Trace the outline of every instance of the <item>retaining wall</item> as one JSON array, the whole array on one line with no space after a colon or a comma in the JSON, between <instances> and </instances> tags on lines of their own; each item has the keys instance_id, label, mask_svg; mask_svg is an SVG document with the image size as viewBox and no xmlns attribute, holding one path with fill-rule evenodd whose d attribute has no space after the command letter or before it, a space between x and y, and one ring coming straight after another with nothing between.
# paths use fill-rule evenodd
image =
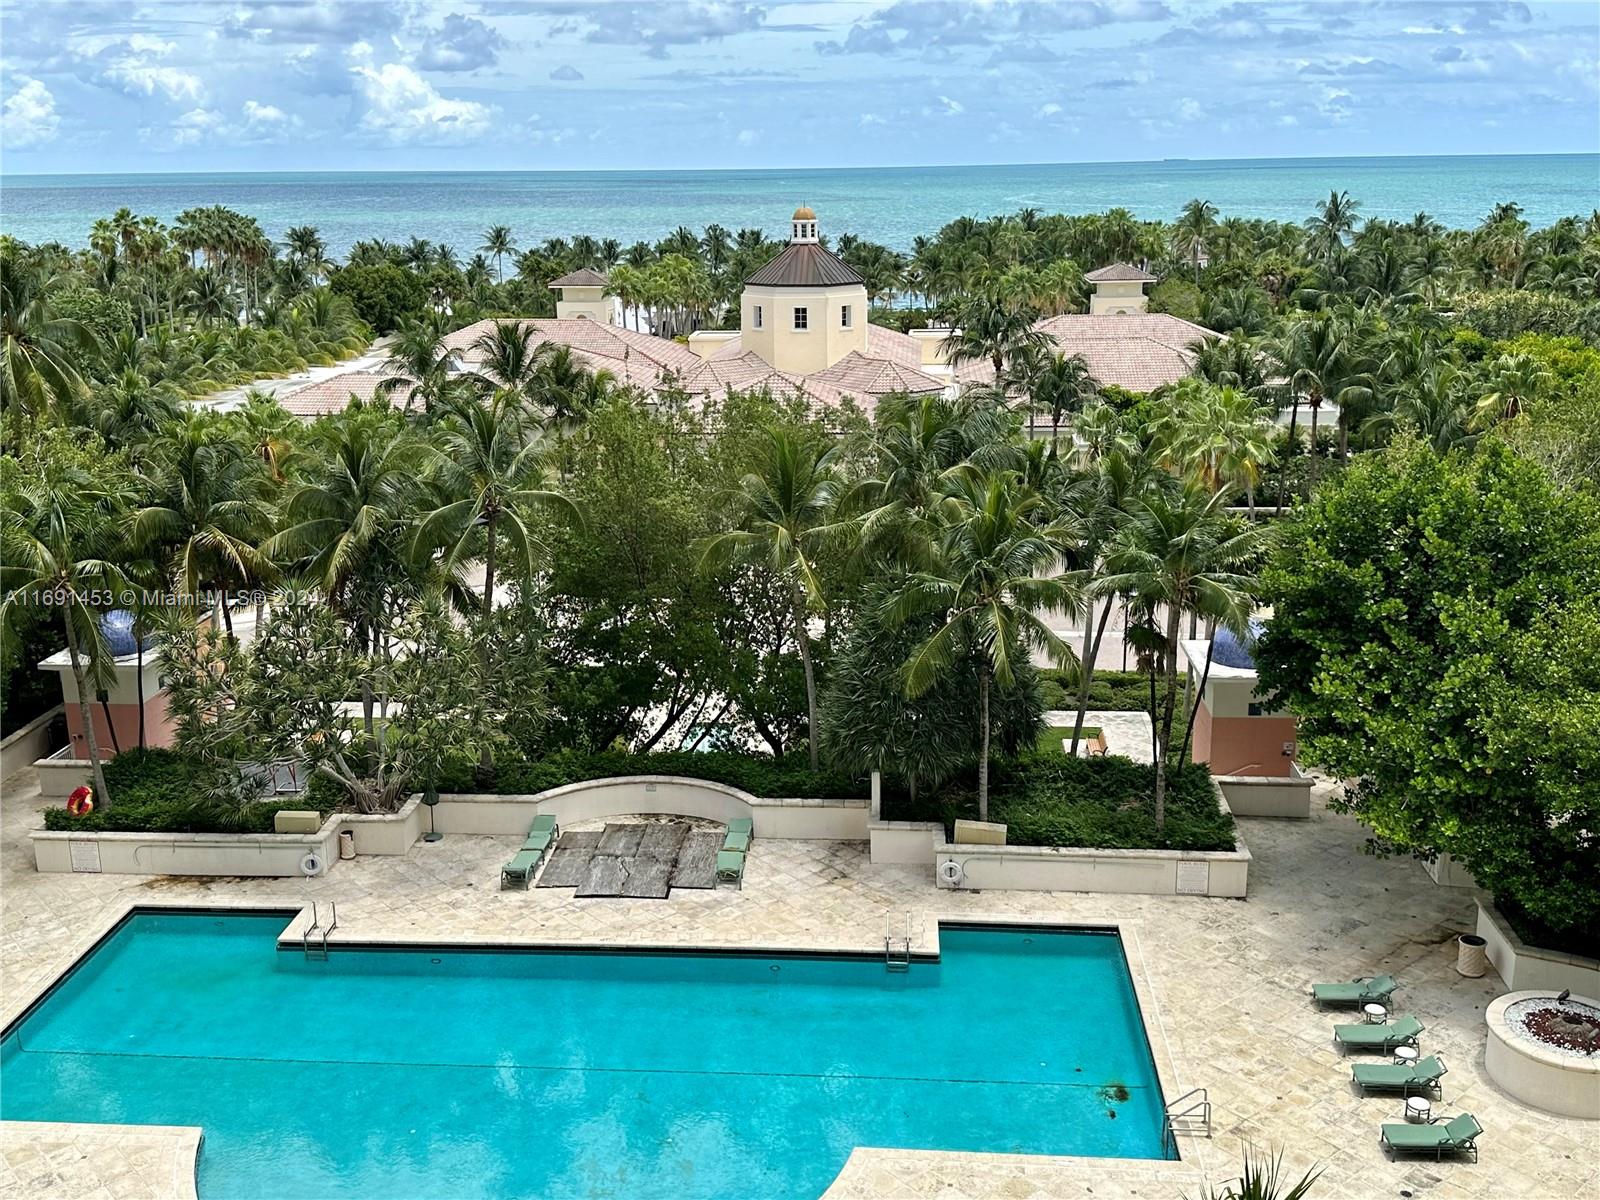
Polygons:
<instances>
[{"instance_id":1,"label":"retaining wall","mask_svg":"<svg viewBox=\"0 0 1600 1200\"><path fill-rule=\"evenodd\" d=\"M1600 996L1600 960L1526 945L1495 909L1478 900L1476 934L1486 939L1486 954L1508 988L1514 990L1545 989L1556 991L1567 989L1582 995Z\"/></svg>"}]
</instances>

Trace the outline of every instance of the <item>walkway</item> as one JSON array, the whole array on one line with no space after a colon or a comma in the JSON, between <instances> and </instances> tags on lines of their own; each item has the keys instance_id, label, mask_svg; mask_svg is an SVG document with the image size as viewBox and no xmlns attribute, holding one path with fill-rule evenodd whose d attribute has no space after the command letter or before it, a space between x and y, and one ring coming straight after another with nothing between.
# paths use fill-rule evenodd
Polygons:
<instances>
[{"instance_id":1,"label":"walkway","mask_svg":"<svg viewBox=\"0 0 1600 1200\"><path fill-rule=\"evenodd\" d=\"M1314 1199L1398 1197L1566 1200L1600 1190L1595 1125L1543 1115L1510 1099L1483 1076L1483 1008L1504 989L1497 978L1465 979L1454 972L1454 937L1474 924L1471 893L1435 886L1418 863L1364 856L1362 827L1325 809L1327 787L1318 787L1310 822L1241 821L1253 858L1250 900L1074 894L956 893L936 891L928 869L871 865L862 844L756 840L742 890L676 891L668 900L579 899L563 889L500 892L497 875L516 839L452 836L397 857L341 862L320 880L200 880L35 873L26 833L40 804L32 771L25 768L6 781L1 823L0 1018L10 1019L129 905L288 903L337 899L340 938L878 949L890 918L984 914L1075 922L1122 921L1137 936L1155 1005L1146 1022L1168 1044L1179 1087L1208 1086L1216 1106L1216 1139L1184 1139L1182 1164L1128 1164L904 1151L858 1151L829 1194L854 1200L935 1196L950 1199L1194 1196L1200 1172L1219 1182L1235 1170L1244 1144L1283 1149L1288 1169L1325 1165ZM1443 1111L1471 1110L1485 1125L1481 1163L1387 1162L1377 1143L1378 1124L1396 1118L1397 1101L1356 1097L1330 1035L1336 1016L1312 1007L1305 985L1371 971L1391 971L1405 983L1398 1004L1428 1025L1425 1045L1449 1062ZM168 1195L170 1159L148 1156L159 1179L128 1174L88 1186L56 1139L58 1166L33 1174L0 1172L0 1196ZM0 1159L30 1152L13 1127L0 1140Z\"/></svg>"}]
</instances>

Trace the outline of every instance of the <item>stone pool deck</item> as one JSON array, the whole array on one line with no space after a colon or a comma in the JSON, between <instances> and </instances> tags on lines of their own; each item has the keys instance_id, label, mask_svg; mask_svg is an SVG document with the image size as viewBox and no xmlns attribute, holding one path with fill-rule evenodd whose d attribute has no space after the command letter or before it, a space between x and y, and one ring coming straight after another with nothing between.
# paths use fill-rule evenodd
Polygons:
<instances>
[{"instance_id":1,"label":"stone pool deck","mask_svg":"<svg viewBox=\"0 0 1600 1200\"><path fill-rule=\"evenodd\" d=\"M31 768L7 778L0 798L0 1021L8 1021L129 907L144 905L260 906L337 901L340 940L565 943L880 950L889 923L926 930L931 915L1119 923L1135 933L1143 961L1151 1037L1165 1045L1177 1088L1209 1087L1216 1137L1179 1139L1183 1162L1166 1163L859 1149L827 1194L855 1200L937 1196L955 1200L1195 1196L1203 1179L1219 1184L1234 1174L1244 1145L1283 1150L1286 1169L1324 1166L1315 1199L1397 1197L1566 1200L1600 1191L1600 1127L1530 1110L1496 1088L1483 1072L1483 1009L1504 989L1496 976L1464 980L1454 970L1456 935L1474 928L1473 892L1435 886L1417 862L1364 857L1360 825L1326 810L1327 784L1315 788L1311 821L1242 820L1253 857L1250 899L939 891L926 868L871 865L864 844L756 840L741 891L677 892L665 900L579 899L563 889L499 892L498 870L515 850L515 839L451 836L401 857L356 859L310 881L38 874L27 835L42 805ZM1306 985L1375 971L1393 972L1405 984L1395 1005L1425 1022L1424 1048L1444 1055L1449 1068L1440 1112L1473 1111L1485 1127L1479 1163L1388 1162L1377 1145L1378 1124L1398 1118L1398 1099L1357 1097L1330 1036L1338 1015L1312 1006ZM175 1178L193 1158L192 1131L0 1123L0 1197L182 1196Z\"/></svg>"}]
</instances>

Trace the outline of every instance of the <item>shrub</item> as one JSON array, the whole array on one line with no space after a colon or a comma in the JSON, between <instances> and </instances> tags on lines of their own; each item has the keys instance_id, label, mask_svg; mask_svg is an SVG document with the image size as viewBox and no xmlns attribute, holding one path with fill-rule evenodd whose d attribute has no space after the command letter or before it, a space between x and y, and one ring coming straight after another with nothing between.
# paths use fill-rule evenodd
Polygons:
<instances>
[{"instance_id":1,"label":"shrub","mask_svg":"<svg viewBox=\"0 0 1600 1200\"><path fill-rule=\"evenodd\" d=\"M330 285L332 290L350 301L358 316L376 332L381 334L393 332L406 318L420 314L427 300L426 288L413 272L392 264L347 267L333 276Z\"/></svg>"},{"instance_id":2,"label":"shrub","mask_svg":"<svg viewBox=\"0 0 1600 1200\"><path fill-rule=\"evenodd\" d=\"M565 749L535 761L497 761L494 778L486 788L474 781L476 763L457 759L448 765L436 784L441 792L491 792L497 794L534 794L569 783L619 776L651 774L697 778L731 786L763 798L861 798L867 794L867 784L836 773L810 771L803 761L724 752L633 753L621 751L590 753Z\"/></svg>"},{"instance_id":3,"label":"shrub","mask_svg":"<svg viewBox=\"0 0 1600 1200\"><path fill-rule=\"evenodd\" d=\"M1091 683L1088 710L1117 711L1149 711L1150 701L1147 676L1136 672L1096 671ZM1039 671L1041 698L1045 709L1076 712L1078 684L1059 671L1043 670Z\"/></svg>"},{"instance_id":4,"label":"shrub","mask_svg":"<svg viewBox=\"0 0 1600 1200\"><path fill-rule=\"evenodd\" d=\"M195 783L202 769L194 758L166 749L129 749L106 763L103 769L113 802L109 809L98 807L85 817L75 817L62 806L45 810L45 829L61 831L176 832L272 832L275 812L285 809L304 809L313 805L309 796L283 797L260 801L238 810L219 806L202 798ZM318 804L325 815L330 806Z\"/></svg>"},{"instance_id":5,"label":"shrub","mask_svg":"<svg viewBox=\"0 0 1600 1200\"><path fill-rule=\"evenodd\" d=\"M1561 336L1578 333L1582 325L1583 306L1575 300L1558 294L1519 290L1505 290L1468 294L1458 301L1456 311L1457 321L1486 337L1494 340L1509 339L1528 332Z\"/></svg>"},{"instance_id":6,"label":"shrub","mask_svg":"<svg viewBox=\"0 0 1600 1200\"><path fill-rule=\"evenodd\" d=\"M1054 753L1033 755L991 767L991 820L1008 825L1007 841L1014 845L1131 849L1232 850L1234 843L1233 820L1218 807L1208 769L1198 763L1170 769L1165 832L1158 836L1153 817L1154 767L1118 757L1087 759ZM942 821L948 832L955 820L976 818L976 791L968 780L912 805L904 796L884 796L885 819Z\"/></svg>"}]
</instances>

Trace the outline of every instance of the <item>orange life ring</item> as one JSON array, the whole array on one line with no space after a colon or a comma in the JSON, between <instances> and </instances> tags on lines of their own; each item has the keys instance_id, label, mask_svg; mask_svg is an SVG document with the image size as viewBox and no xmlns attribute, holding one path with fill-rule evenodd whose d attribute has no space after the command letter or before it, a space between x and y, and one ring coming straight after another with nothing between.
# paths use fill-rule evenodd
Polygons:
<instances>
[{"instance_id":1,"label":"orange life ring","mask_svg":"<svg viewBox=\"0 0 1600 1200\"><path fill-rule=\"evenodd\" d=\"M93 811L94 806L92 789L85 785L79 785L70 795L67 802L67 809L73 816L84 816Z\"/></svg>"}]
</instances>

